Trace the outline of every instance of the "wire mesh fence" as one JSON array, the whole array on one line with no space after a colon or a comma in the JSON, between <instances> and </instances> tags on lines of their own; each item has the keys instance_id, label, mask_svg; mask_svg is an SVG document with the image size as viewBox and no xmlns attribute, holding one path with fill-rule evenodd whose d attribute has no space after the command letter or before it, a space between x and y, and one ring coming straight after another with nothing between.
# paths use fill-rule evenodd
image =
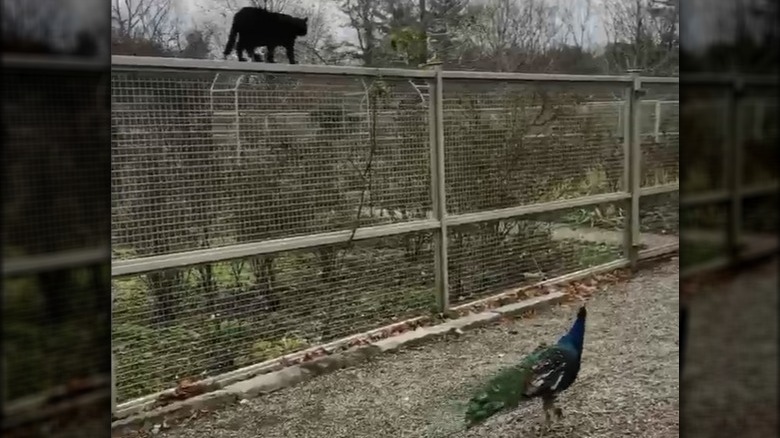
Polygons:
<instances>
[{"instance_id":1,"label":"wire mesh fence","mask_svg":"<svg viewBox=\"0 0 780 438\"><path fill-rule=\"evenodd\" d=\"M447 196L447 212L453 214L474 212L620 191L624 155L621 133L618 128L620 107L618 103L625 88L617 85L523 83L475 81L448 81L444 89L444 126Z\"/></svg>"},{"instance_id":2,"label":"wire mesh fence","mask_svg":"<svg viewBox=\"0 0 780 438\"><path fill-rule=\"evenodd\" d=\"M430 232L406 235L286 252L244 260L235 260L189 268L158 271L139 276L122 277L115 279L115 289L123 291L115 303L113 324L119 395L121 399L145 395L170 385L173 378L210 376L279 357L284 354L321 344L430 311L435 303L433 291L433 260L429 249Z\"/></svg>"},{"instance_id":3,"label":"wire mesh fence","mask_svg":"<svg viewBox=\"0 0 780 438\"><path fill-rule=\"evenodd\" d=\"M686 144L682 151L681 160L687 164L681 176L681 190L688 194L711 191L725 188L725 179L723 175L726 138L728 89L722 86L704 85L684 88L684 92L686 100L680 115L679 124L686 134ZM713 124L712 121L721 121Z\"/></svg>"},{"instance_id":4,"label":"wire mesh fence","mask_svg":"<svg viewBox=\"0 0 780 438\"><path fill-rule=\"evenodd\" d=\"M597 205L569 209L536 215L473 223L448 228L448 268L450 303L456 305L498 294L512 288L527 286L566 274L618 260L623 257L623 238L625 227L625 218L618 203L605 203Z\"/></svg>"},{"instance_id":5,"label":"wire mesh fence","mask_svg":"<svg viewBox=\"0 0 780 438\"><path fill-rule=\"evenodd\" d=\"M679 84L651 84L646 86L647 91L640 106L640 125L642 178L641 183L643 187L677 183L679 174Z\"/></svg>"},{"instance_id":6,"label":"wire mesh fence","mask_svg":"<svg viewBox=\"0 0 780 438\"><path fill-rule=\"evenodd\" d=\"M656 195L652 195L643 197L640 202L640 231L644 233L676 236L680 233L679 216L679 192L671 192Z\"/></svg>"},{"instance_id":7,"label":"wire mesh fence","mask_svg":"<svg viewBox=\"0 0 780 438\"><path fill-rule=\"evenodd\" d=\"M73 400L92 390L107 391L110 377L109 357L106 351L110 321L108 287L109 222L108 217L109 189L107 183L109 172L109 111L107 93L98 85L102 80L107 86L108 75L90 63L30 62L8 56L3 61L3 115L2 190L3 201L2 256L3 278L3 429L20 426L24 418L39 418L55 423L85 407Z\"/></svg>"},{"instance_id":8,"label":"wire mesh fence","mask_svg":"<svg viewBox=\"0 0 780 438\"><path fill-rule=\"evenodd\" d=\"M742 207L743 229L746 235L757 239L766 240L776 239L779 220L777 211L778 199L778 194L773 195L744 199Z\"/></svg>"},{"instance_id":9,"label":"wire mesh fence","mask_svg":"<svg viewBox=\"0 0 780 438\"><path fill-rule=\"evenodd\" d=\"M778 243L771 231L775 228L772 207L777 198L778 171L772 160L777 159L777 126L772 121L776 111L777 83L763 79L732 76L691 78L686 89L687 99L682 113L681 122L690 140L685 149L686 169L682 182L683 188L689 195L681 201L684 233L682 239L690 256L684 261L690 272L697 271L696 267L725 265L739 257L774 250Z\"/></svg>"},{"instance_id":10,"label":"wire mesh fence","mask_svg":"<svg viewBox=\"0 0 780 438\"><path fill-rule=\"evenodd\" d=\"M622 76L607 81L462 78L442 80L443 73L248 64L249 70L172 68L180 60L121 60L113 74L113 195L114 309L113 332L118 398L123 403L173 386L178 379L211 377L408 318L446 310L442 305L454 305L627 257L627 239L629 189L626 174L631 147L626 121L633 118L624 102L633 82ZM671 89L641 114L668 150L677 151L672 133L676 108ZM673 197L658 196L663 226L676 223ZM667 156L668 182L677 182L677 168ZM534 205L536 212L501 212ZM440 252L442 235L447 241L447 253Z\"/></svg>"},{"instance_id":11,"label":"wire mesh fence","mask_svg":"<svg viewBox=\"0 0 780 438\"><path fill-rule=\"evenodd\" d=\"M681 227L680 244L685 250L681 251L680 266L682 270L689 269L709 264L726 254L728 247L728 228L729 206L724 203L708 203L694 206L681 206Z\"/></svg>"},{"instance_id":12,"label":"wire mesh fence","mask_svg":"<svg viewBox=\"0 0 780 438\"><path fill-rule=\"evenodd\" d=\"M303 75L269 75L241 83L234 90L223 89L214 97L215 74L135 72L115 74L112 79L114 132L113 183L114 251L123 258L168 254L201 248L212 248L236 244L425 218L430 205L428 112L418 92L410 81L361 77L332 79Z\"/></svg>"},{"instance_id":13,"label":"wire mesh fence","mask_svg":"<svg viewBox=\"0 0 780 438\"><path fill-rule=\"evenodd\" d=\"M740 128L739 141L744 154L741 165L742 184L746 187L776 183L780 176L780 171L776 165L778 157L777 142L778 138L777 115L777 86L761 86L748 84L738 102L738 123Z\"/></svg>"}]
</instances>

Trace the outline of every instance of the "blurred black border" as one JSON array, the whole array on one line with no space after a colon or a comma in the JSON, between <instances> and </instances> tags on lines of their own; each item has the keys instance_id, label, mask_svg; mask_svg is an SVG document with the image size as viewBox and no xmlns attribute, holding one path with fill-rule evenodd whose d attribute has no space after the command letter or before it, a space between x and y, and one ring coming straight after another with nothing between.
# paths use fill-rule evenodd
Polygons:
<instances>
[{"instance_id":1,"label":"blurred black border","mask_svg":"<svg viewBox=\"0 0 780 438\"><path fill-rule=\"evenodd\" d=\"M701 105L707 93L700 82L707 77L713 82L737 82L734 88L725 87L725 96L762 95L757 87L751 90L745 84L755 80L773 84L774 90L763 97L777 95L780 47L780 2L773 0L740 0L736 2L699 0L672 0L680 9L681 141L681 199L691 198L702 193L692 193L685 184L686 174L702 167L700 152L693 150L698 140L691 125L696 123L699 131L708 130L716 132L724 128L722 118L691 115L695 104ZM680 423L681 437L735 436L734 431L717 428L726 422L723 417L737 417L751 403L729 396L724 382L710 381L713 397L722 396L729 401L721 410L710 410L708 418L695 418L693 404L698 402L687 396L694 386L684 368L696 367L697 358L689 353L701 339L702 327L712 324L728 324L729 321L707 320L707 315L697 309L693 303L707 299L707 293L741 293L738 284L758 284L758 276L767 274L767 263L777 264L777 248L747 254L725 244L711 256L720 260L686 272L681 277L680 361L681 371L680 396ZM771 414L758 415L749 419L731 418L730 423L743 425L736 436L778 436L777 417L780 407L762 406ZM745 152L753 145L741 143L744 159L742 173L748 174L773 165L775 182L780 165L777 146L765 145L763 153ZM693 208L681 204L680 260L689 262L702 255L685 238L701 219L683 219ZM713 355L734 355L734 340L711 338L706 341L719 350ZM775 199L774 204L765 206L760 215L774 219L773 232L778 233L777 215L780 208ZM735 373L725 379L745 389L751 376ZM729 217L716 217L728 210L709 211L710 219L728 224ZM749 365L760 369L777 368L777 356L774 363L761 362ZM744 314L750 321L749 308L732 308L731 312ZM711 159L727 163L732 158L712 153ZM729 174L723 174L723 187L729 189ZM770 326L771 322L755 318L756 324ZM775 355L780 333L774 333ZM778 388L769 388L777 402ZM737 125L726 122L726 131ZM744 356L744 362L758 359ZM712 86L709 91L711 95L717 93ZM766 294L778 294L776 289ZM692 330L698 324L700 330Z\"/></svg>"},{"instance_id":2,"label":"blurred black border","mask_svg":"<svg viewBox=\"0 0 780 438\"><path fill-rule=\"evenodd\" d=\"M3 392L2 437L64 437L110 436L112 399L111 395L110 178L110 3L103 0L79 0L56 2L41 0L3 0L2 25L3 106L2 187L3 305ZM41 302L14 303L21 287L32 288ZM44 349L25 361L19 358L30 348ZM68 338L68 330L79 332L77 337ZM38 331L24 339L24 331ZM37 362L47 362L46 366L37 367ZM26 393L25 384L34 387Z\"/></svg>"}]
</instances>

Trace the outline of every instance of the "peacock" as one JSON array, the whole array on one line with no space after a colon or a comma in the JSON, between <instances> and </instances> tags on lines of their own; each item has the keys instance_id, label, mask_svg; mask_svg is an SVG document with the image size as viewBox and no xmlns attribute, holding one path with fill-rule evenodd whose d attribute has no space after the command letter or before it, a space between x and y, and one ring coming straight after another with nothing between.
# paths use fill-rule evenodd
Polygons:
<instances>
[{"instance_id":1,"label":"peacock","mask_svg":"<svg viewBox=\"0 0 780 438\"><path fill-rule=\"evenodd\" d=\"M551 413L559 419L563 417L562 409L556 406L556 397L575 381L580 369L583 347L587 312L584 305L578 311L576 319L569 331L553 345L542 344L518 364L501 371L487 382L485 386L469 400L465 416L466 428L472 428L499 412L516 408L521 402L536 398L541 398L545 415L545 427L549 428L552 424Z\"/></svg>"}]
</instances>

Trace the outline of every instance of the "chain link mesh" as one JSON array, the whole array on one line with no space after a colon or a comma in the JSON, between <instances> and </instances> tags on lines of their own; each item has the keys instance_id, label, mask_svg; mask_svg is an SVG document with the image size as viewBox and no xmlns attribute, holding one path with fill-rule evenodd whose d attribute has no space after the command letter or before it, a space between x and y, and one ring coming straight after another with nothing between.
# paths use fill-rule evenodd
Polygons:
<instances>
[{"instance_id":1,"label":"chain link mesh","mask_svg":"<svg viewBox=\"0 0 780 438\"><path fill-rule=\"evenodd\" d=\"M433 259L430 233L414 233L399 236L355 242L351 245L335 245L181 269L171 269L142 275L116 278L113 285L117 293L113 322L119 400L123 401L173 386L179 378L212 376L388 324L430 311L435 304Z\"/></svg>"},{"instance_id":2,"label":"chain link mesh","mask_svg":"<svg viewBox=\"0 0 780 438\"><path fill-rule=\"evenodd\" d=\"M618 191L623 175L623 143L619 123L620 106L618 102L623 96L622 86L526 84L466 81L448 81L444 89L444 126L447 196L447 207L450 214L466 213Z\"/></svg>"},{"instance_id":3,"label":"chain link mesh","mask_svg":"<svg viewBox=\"0 0 780 438\"><path fill-rule=\"evenodd\" d=\"M777 87L756 86L747 87L739 107L740 115L739 121L741 128L743 159L742 179L745 186L758 185L764 185L768 183L777 183L780 179L780 170L777 165L779 156L777 145L778 138L777 113Z\"/></svg>"},{"instance_id":4,"label":"chain link mesh","mask_svg":"<svg viewBox=\"0 0 780 438\"><path fill-rule=\"evenodd\" d=\"M108 311L108 267L99 253L107 254L109 229L108 210L109 189L107 183L109 161L108 138L109 110L105 93L97 83L109 80L105 73L77 68L32 68L9 64L3 70L3 119L2 190L3 202L2 255L4 268L3 289L3 401L11 405L23 397L69 393L70 388L91 389L109 379L109 358L105 349L110 318ZM12 266L26 266L25 270L15 270ZM80 257L86 254L94 254L96 249L98 256Z\"/></svg>"},{"instance_id":5,"label":"chain link mesh","mask_svg":"<svg viewBox=\"0 0 780 438\"><path fill-rule=\"evenodd\" d=\"M430 158L427 98L408 80L280 75L252 75L221 77L199 73L161 73L133 72L113 75L113 247L117 257L124 258L165 254L243 243L425 218L430 206ZM363 208L358 224L356 211L359 204Z\"/></svg>"},{"instance_id":6,"label":"chain link mesh","mask_svg":"<svg viewBox=\"0 0 780 438\"><path fill-rule=\"evenodd\" d=\"M680 225L681 229L680 236L680 265L681 269L703 264L718 258L726 254L727 235L728 203L713 203L708 205L687 206L680 211Z\"/></svg>"},{"instance_id":7,"label":"chain link mesh","mask_svg":"<svg viewBox=\"0 0 780 438\"><path fill-rule=\"evenodd\" d=\"M679 182L679 143L680 139L679 122L679 86L666 84L648 84L643 87L648 91L640 103L640 142L641 156L640 160L642 179L640 183L643 187L669 184Z\"/></svg>"},{"instance_id":8,"label":"chain link mesh","mask_svg":"<svg viewBox=\"0 0 780 438\"><path fill-rule=\"evenodd\" d=\"M780 223L777 210L778 200L778 194L770 196L764 196L745 199L742 205L742 231L745 236L758 236L762 239L777 239L778 223Z\"/></svg>"},{"instance_id":9,"label":"chain link mesh","mask_svg":"<svg viewBox=\"0 0 780 438\"><path fill-rule=\"evenodd\" d=\"M686 100L681 122L685 128L687 137L685 150L686 171L683 177L682 187L686 194L722 190L731 191L727 181L732 154L730 141L736 137L742 166L740 187L745 190L778 182L778 169L773 163L777 158L777 126L773 121L776 114L776 87L751 84L739 89L733 84L710 85L692 84L686 90ZM684 232L681 239L684 246L682 264L690 267L727 255L728 221L730 214L730 199L709 205L687 206L682 211ZM772 235L776 226L776 217L773 213L777 195L743 196L739 244L743 252L767 245L776 245L776 238ZM735 102L736 127L729 118L729 101ZM739 131L729 134L729 127L735 127Z\"/></svg>"},{"instance_id":10,"label":"chain link mesh","mask_svg":"<svg viewBox=\"0 0 780 438\"><path fill-rule=\"evenodd\" d=\"M458 304L491 296L511 288L530 285L565 274L621 259L625 221L624 211L616 204L608 203L600 205L548 213L517 219L483 222L452 227L448 230L448 269L451 303Z\"/></svg>"},{"instance_id":11,"label":"chain link mesh","mask_svg":"<svg viewBox=\"0 0 780 438\"><path fill-rule=\"evenodd\" d=\"M727 89L722 86L710 86L692 83L685 91L685 99L679 122L680 127L686 134L686 146L682 150L681 160L687 164L681 177L681 191L687 194L706 192L725 188L725 178L724 145L726 141L727 111Z\"/></svg>"},{"instance_id":12,"label":"chain link mesh","mask_svg":"<svg viewBox=\"0 0 780 438\"><path fill-rule=\"evenodd\" d=\"M115 261L144 257L432 218L431 97L427 82L394 78L292 74L258 74L140 71L115 71L112 77L113 101L112 239ZM172 387L179 378L212 376L430 311L436 304L433 231L404 234L114 278L114 334L119 402ZM539 84L458 80L445 82L443 114L447 215L470 213L624 190L624 84ZM449 227L448 265L451 303L461 303L621 258L626 214L618 204L606 204L517 218Z\"/></svg>"},{"instance_id":13,"label":"chain link mesh","mask_svg":"<svg viewBox=\"0 0 780 438\"><path fill-rule=\"evenodd\" d=\"M652 249L656 247L678 242L678 237L680 232L679 203L679 191L649 196L644 196L640 198L640 210L639 214L640 222L640 242L643 249Z\"/></svg>"},{"instance_id":14,"label":"chain link mesh","mask_svg":"<svg viewBox=\"0 0 780 438\"><path fill-rule=\"evenodd\" d=\"M114 102L113 183L114 256L118 259L164 254L420 219L428 217L431 208L429 105L427 85L400 79L273 74L259 75L131 72L113 75ZM182 269L173 269L115 279L114 339L117 358L118 399L122 401L172 386L177 378L210 376L369 329L403 316L428 311L434 302L430 235L422 233L355 243L355 249L328 247L291 253L282 253Z\"/></svg>"},{"instance_id":15,"label":"chain link mesh","mask_svg":"<svg viewBox=\"0 0 780 438\"><path fill-rule=\"evenodd\" d=\"M778 155L777 143L778 139L777 116L777 86L748 86L745 90L743 101L740 106L740 116L743 158L742 181L745 188L770 184L777 184L780 179L777 165ZM778 195L775 193L770 195L764 195L742 199L742 209L741 237L745 251L775 246L777 245L778 217L777 211Z\"/></svg>"}]
</instances>

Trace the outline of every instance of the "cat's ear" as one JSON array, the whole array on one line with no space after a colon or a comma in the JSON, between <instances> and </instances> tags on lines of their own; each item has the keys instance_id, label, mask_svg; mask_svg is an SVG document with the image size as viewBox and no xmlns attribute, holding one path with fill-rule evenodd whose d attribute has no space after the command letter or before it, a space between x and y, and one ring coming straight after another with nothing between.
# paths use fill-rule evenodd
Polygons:
<instances>
[{"instance_id":1,"label":"cat's ear","mask_svg":"<svg viewBox=\"0 0 780 438\"><path fill-rule=\"evenodd\" d=\"M308 17L305 17L304 20L305 23L309 22L308 21Z\"/></svg>"}]
</instances>

